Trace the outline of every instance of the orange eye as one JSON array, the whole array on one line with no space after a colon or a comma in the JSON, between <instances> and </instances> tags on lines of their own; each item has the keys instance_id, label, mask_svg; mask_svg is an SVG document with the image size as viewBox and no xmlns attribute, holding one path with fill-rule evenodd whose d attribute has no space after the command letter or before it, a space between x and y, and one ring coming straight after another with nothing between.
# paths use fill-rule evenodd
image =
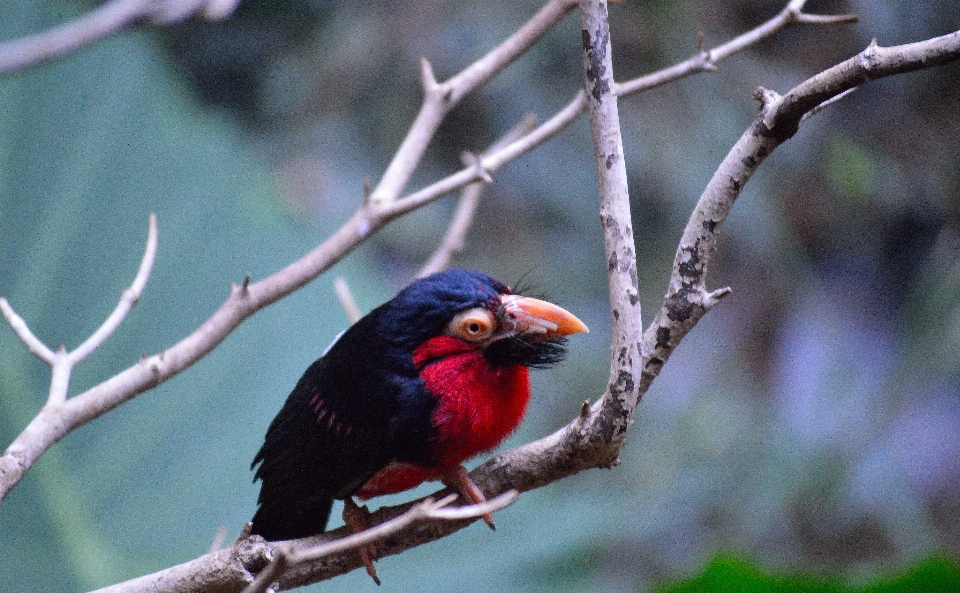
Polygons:
<instances>
[{"instance_id":1,"label":"orange eye","mask_svg":"<svg viewBox=\"0 0 960 593\"><path fill-rule=\"evenodd\" d=\"M493 314L488 310L481 308L477 308L462 312L455 316L448 326L446 334L471 342L477 342L482 341L488 338L493 334L496 324Z\"/></svg>"}]
</instances>

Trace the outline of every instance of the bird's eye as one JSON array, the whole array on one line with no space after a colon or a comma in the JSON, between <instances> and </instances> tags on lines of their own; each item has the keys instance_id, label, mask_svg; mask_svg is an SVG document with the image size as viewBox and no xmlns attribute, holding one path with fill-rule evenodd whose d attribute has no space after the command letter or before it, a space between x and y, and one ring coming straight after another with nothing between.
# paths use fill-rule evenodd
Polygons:
<instances>
[{"instance_id":1,"label":"bird's eye","mask_svg":"<svg viewBox=\"0 0 960 593\"><path fill-rule=\"evenodd\" d=\"M475 308L461 313L455 316L448 326L446 334L471 342L477 342L485 340L493 334L496 326L496 321L493 314L485 308Z\"/></svg>"}]
</instances>

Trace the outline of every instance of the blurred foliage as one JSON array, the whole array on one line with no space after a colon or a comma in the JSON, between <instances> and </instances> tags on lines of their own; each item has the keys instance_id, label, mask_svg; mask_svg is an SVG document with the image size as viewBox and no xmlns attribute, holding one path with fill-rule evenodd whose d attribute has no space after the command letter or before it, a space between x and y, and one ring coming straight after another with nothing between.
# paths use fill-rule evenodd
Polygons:
<instances>
[{"instance_id":1,"label":"blurred foliage","mask_svg":"<svg viewBox=\"0 0 960 593\"><path fill-rule=\"evenodd\" d=\"M864 582L933 553L960 556L960 387L960 68L954 65L871 83L812 119L758 170L723 229L710 287L730 285L735 292L682 343L640 407L619 468L582 474L527 495L502 514L495 535L479 527L378 563L385 590L640 591L696 573L717 550L739 549L768 570L836 573L840 582ZM345 220L362 198L363 180L378 178L420 106L418 59L428 57L440 78L448 77L503 39L539 7L538 1L247 1L229 22L130 31L60 61L0 79L0 290L46 343L76 346L100 324L136 271L151 210L159 213L160 245L155 272L139 305L111 341L75 371L74 394L186 336L216 308L245 273L261 279L311 248ZM263 432L297 377L345 325L327 276L254 317L194 368L71 435L52 449L0 507L0 590L83 590L170 566L205 552L219 524L234 536L252 513L256 492L247 468ZM956 2L809 1L808 12L856 12L858 25L793 28L721 64L719 70L620 101L646 319L660 303L681 228L715 167L756 113L751 94L759 84L780 92L864 48L872 37L889 46L960 29ZM507 445L535 439L572 419L584 399L599 397L606 382L609 322L589 131L584 120L499 174L485 197L460 264L531 285L577 313L593 331L573 341L564 366L535 376L535 398L525 424ZM576 16L572 14L535 49L450 113L412 185L413 189L457 168L462 150L481 150L532 111L544 120L573 97L582 79ZM630 0L611 8L615 66L620 80L672 64L695 52L698 34L712 47L774 15L786 0ZM391 225L338 266L367 311L403 285L438 242L453 207L448 199ZM49 374L6 330L0 328L0 438L8 444L42 404ZM69 19L89 4L0 1L0 39L10 39ZM359 572L314 590L371 587Z\"/></svg>"},{"instance_id":2,"label":"blurred foliage","mask_svg":"<svg viewBox=\"0 0 960 593\"><path fill-rule=\"evenodd\" d=\"M735 556L721 555L714 558L700 575L679 584L656 589L660 593L766 593L770 592L797 593L950 593L960 590L960 564L951 558L935 557L925 559L899 576L880 579L869 585L858 587L844 584L834 579L813 576L804 574L788 575L777 575L766 572L750 562Z\"/></svg>"}]
</instances>

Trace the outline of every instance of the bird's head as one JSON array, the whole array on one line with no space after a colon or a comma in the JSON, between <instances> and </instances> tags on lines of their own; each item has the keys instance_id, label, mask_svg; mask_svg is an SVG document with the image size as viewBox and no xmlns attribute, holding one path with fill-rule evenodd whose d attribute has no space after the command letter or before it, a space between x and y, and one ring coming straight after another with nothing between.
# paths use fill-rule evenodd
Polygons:
<instances>
[{"instance_id":1,"label":"bird's head","mask_svg":"<svg viewBox=\"0 0 960 593\"><path fill-rule=\"evenodd\" d=\"M406 353L417 352L417 366L428 360L460 351L481 349L493 364L517 364L525 366L544 366L560 361L565 353L565 336L589 330L576 316L560 307L540 299L514 294L507 285L485 274L454 268L415 281L382 307L378 316L380 335Z\"/></svg>"}]
</instances>

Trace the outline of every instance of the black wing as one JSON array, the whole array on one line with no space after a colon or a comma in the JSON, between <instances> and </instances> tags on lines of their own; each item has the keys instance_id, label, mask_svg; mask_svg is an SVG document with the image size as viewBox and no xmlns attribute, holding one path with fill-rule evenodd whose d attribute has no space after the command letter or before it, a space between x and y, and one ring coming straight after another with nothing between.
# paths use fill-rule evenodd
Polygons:
<instances>
[{"instance_id":1,"label":"black wing","mask_svg":"<svg viewBox=\"0 0 960 593\"><path fill-rule=\"evenodd\" d=\"M388 440L391 397L383 393L379 402L370 402L359 393L352 393L343 382L329 376L329 362L326 356L312 364L301 378L267 431L264 443L253 462L257 467L254 480L263 480L251 532L271 541L299 538L321 533L325 529L334 499L349 496L392 459Z\"/></svg>"}]
</instances>

